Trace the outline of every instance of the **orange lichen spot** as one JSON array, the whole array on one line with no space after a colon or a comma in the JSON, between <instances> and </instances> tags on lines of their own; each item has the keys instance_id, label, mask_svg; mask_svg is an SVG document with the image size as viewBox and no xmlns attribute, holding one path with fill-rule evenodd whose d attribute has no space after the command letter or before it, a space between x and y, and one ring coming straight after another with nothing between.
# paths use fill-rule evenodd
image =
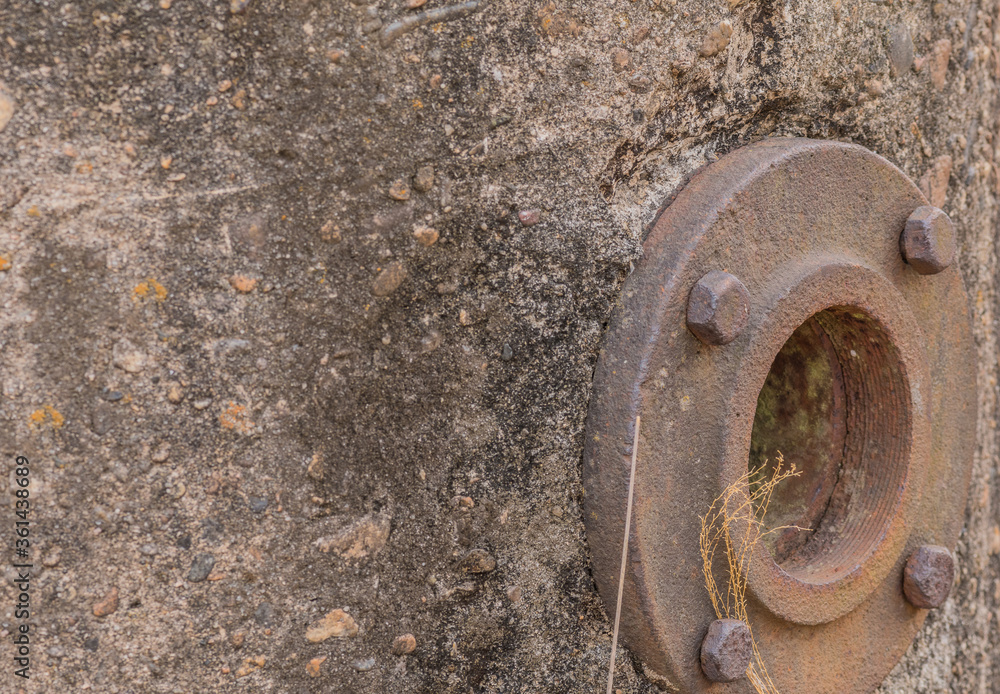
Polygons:
<instances>
[{"instance_id":1,"label":"orange lichen spot","mask_svg":"<svg viewBox=\"0 0 1000 694\"><path fill-rule=\"evenodd\" d=\"M40 217L41 213L36 205L32 205L27 211L27 215L30 217Z\"/></svg>"},{"instance_id":2,"label":"orange lichen spot","mask_svg":"<svg viewBox=\"0 0 1000 694\"><path fill-rule=\"evenodd\" d=\"M249 420L248 413L245 407L234 402L230 401L225 411L220 415L219 420L222 428L236 431L240 433L247 433L251 431L254 426L253 422Z\"/></svg>"},{"instance_id":3,"label":"orange lichen spot","mask_svg":"<svg viewBox=\"0 0 1000 694\"><path fill-rule=\"evenodd\" d=\"M63 415L51 405L44 405L44 406L32 412L29 416L29 421L32 427L37 428L47 425L57 429L64 425L65 420Z\"/></svg>"},{"instance_id":4,"label":"orange lichen spot","mask_svg":"<svg viewBox=\"0 0 1000 694\"><path fill-rule=\"evenodd\" d=\"M137 301L141 299L149 298L153 298L158 302L163 301L167 295L167 290L156 279L150 278L141 282L133 288L133 299Z\"/></svg>"},{"instance_id":5,"label":"orange lichen spot","mask_svg":"<svg viewBox=\"0 0 1000 694\"><path fill-rule=\"evenodd\" d=\"M248 277L243 275L234 275L229 278L229 284L237 291L243 293L247 293L252 292L258 282L257 279Z\"/></svg>"},{"instance_id":6,"label":"orange lichen spot","mask_svg":"<svg viewBox=\"0 0 1000 694\"><path fill-rule=\"evenodd\" d=\"M12 262L10 254L0 254L0 271L5 271L11 268Z\"/></svg>"},{"instance_id":7,"label":"orange lichen spot","mask_svg":"<svg viewBox=\"0 0 1000 694\"><path fill-rule=\"evenodd\" d=\"M414 109L421 109L423 108L423 104L421 100L419 99L415 99L412 101L412 105Z\"/></svg>"}]
</instances>

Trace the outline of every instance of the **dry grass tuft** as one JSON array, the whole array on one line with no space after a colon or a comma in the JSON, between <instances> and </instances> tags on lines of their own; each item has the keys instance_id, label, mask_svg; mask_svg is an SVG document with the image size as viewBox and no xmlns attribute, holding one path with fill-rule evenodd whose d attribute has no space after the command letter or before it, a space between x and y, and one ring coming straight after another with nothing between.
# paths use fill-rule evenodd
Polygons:
<instances>
[{"instance_id":1,"label":"dry grass tuft","mask_svg":"<svg viewBox=\"0 0 1000 694\"><path fill-rule=\"evenodd\" d=\"M779 451L774 471L768 476L765 464L745 475L725 489L715 500L707 513L701 520L700 546L705 581L717 618L741 619L750 629L753 647L753 657L747 672L747 677L758 694L780 694L768 675L756 642L746 608L747 573L752 550L764 535L790 526L763 531L762 522L775 487L783 480L802 474L793 466L783 470L784 459ZM721 582L716 579L715 571L716 559L720 552L724 554L726 569Z\"/></svg>"}]
</instances>

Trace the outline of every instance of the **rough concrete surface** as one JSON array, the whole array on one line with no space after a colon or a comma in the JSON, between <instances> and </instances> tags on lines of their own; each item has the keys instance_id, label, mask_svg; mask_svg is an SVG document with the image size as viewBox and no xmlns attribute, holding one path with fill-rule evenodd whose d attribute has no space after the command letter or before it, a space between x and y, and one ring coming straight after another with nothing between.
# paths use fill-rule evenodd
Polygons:
<instances>
[{"instance_id":1,"label":"rough concrete surface","mask_svg":"<svg viewBox=\"0 0 1000 694\"><path fill-rule=\"evenodd\" d=\"M0 443L5 467L0 492L12 492L14 455L32 460L34 626L31 680L14 680L9 633L0 648L0 690L14 692L591 692L603 689L612 630L591 578L581 510L580 460L591 379L604 326L646 230L662 203L694 170L742 144L778 134L853 141L884 155L916 180L958 223L960 262L972 299L979 356L979 443L956 589L882 687L882 692L998 692L998 686L997 311L997 7L993 0L479 1L448 10L447 0L231 0L82 1L2 0L0 8ZM619 652L617 686L624 692L656 692L626 652ZM0 628L10 629L16 593L5 563Z\"/></svg>"}]
</instances>

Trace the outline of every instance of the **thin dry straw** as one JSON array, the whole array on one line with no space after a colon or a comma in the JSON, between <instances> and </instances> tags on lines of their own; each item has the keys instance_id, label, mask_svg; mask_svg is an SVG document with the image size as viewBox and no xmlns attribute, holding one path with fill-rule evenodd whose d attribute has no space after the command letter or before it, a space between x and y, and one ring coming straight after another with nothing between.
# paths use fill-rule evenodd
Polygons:
<instances>
[{"instance_id":1,"label":"thin dry straw","mask_svg":"<svg viewBox=\"0 0 1000 694\"><path fill-rule=\"evenodd\" d=\"M639 436L640 416L636 415L632 453L625 526L615 617L609 667L607 694L611 694L614 680L614 669L620 618L625 570L628 551L628 547L632 509L634 484Z\"/></svg>"},{"instance_id":2,"label":"thin dry straw","mask_svg":"<svg viewBox=\"0 0 1000 694\"><path fill-rule=\"evenodd\" d=\"M757 694L778 694L777 688L767 672L748 617L746 595L749 564L753 549L764 535L794 526L781 526L762 532L762 521L776 486L783 480L800 474L793 465L788 469L783 469L784 457L778 452L777 463L769 479L763 466L746 474L729 486L715 499L708 512L701 520L700 546L703 562L705 582L716 616L734 618L744 621L750 630L753 656L746 675ZM713 570L717 548L725 554L728 576L724 581L725 594L716 579ZM744 527L743 535L737 534L737 528Z\"/></svg>"}]
</instances>

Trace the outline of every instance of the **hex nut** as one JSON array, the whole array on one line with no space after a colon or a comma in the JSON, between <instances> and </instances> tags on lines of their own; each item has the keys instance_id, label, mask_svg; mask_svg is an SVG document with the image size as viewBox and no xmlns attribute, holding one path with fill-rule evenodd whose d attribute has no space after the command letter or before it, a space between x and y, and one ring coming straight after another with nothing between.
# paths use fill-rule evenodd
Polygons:
<instances>
[{"instance_id":1,"label":"hex nut","mask_svg":"<svg viewBox=\"0 0 1000 694\"><path fill-rule=\"evenodd\" d=\"M706 274L695 284L689 296L687 308L687 325L691 332L703 342L710 345L724 345L735 339L746 325L749 314L749 292L742 282L736 277L724 271L715 270Z\"/></svg>"},{"instance_id":2,"label":"hex nut","mask_svg":"<svg viewBox=\"0 0 1000 694\"><path fill-rule=\"evenodd\" d=\"M955 569L954 560L949 550L945 547L930 545L925 545L920 547L909 556L904 569L903 591L908 602L915 607L925 609L933 609L941 606L947 599L954 581Z\"/></svg>"},{"instance_id":3,"label":"hex nut","mask_svg":"<svg viewBox=\"0 0 1000 694\"><path fill-rule=\"evenodd\" d=\"M918 274L927 275L939 273L949 266L954 260L956 252L956 231L953 223L946 213L936 207L927 205L919 207L907 219L900 241L901 251L906 262L912 266Z\"/></svg>"},{"instance_id":4,"label":"hex nut","mask_svg":"<svg viewBox=\"0 0 1000 694\"><path fill-rule=\"evenodd\" d=\"M708 679L717 682L732 682L744 677L752 659L753 649L750 629L742 620L730 619L720 619L714 621L710 626L702 644L700 657L703 670Z\"/></svg>"}]
</instances>

